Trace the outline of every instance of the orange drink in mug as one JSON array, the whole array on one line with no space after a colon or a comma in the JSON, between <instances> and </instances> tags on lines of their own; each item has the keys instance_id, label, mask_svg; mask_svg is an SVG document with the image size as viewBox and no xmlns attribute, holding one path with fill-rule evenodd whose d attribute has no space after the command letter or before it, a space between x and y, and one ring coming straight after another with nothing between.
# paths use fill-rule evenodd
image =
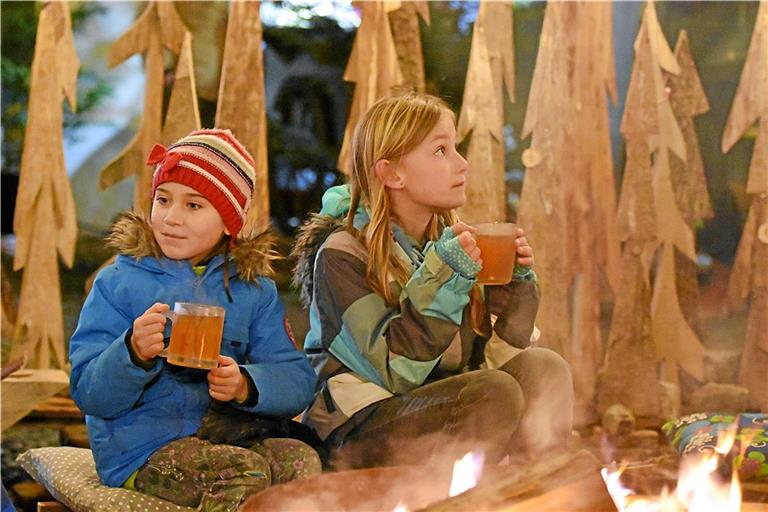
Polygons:
<instances>
[{"instance_id":1,"label":"orange drink in mug","mask_svg":"<svg viewBox=\"0 0 768 512\"><path fill-rule=\"evenodd\" d=\"M167 348L161 355L166 357L169 364L201 369L211 369L218 366L225 312L224 308L210 305L176 302L172 312L164 313L172 322L170 342Z\"/></svg>"},{"instance_id":2,"label":"orange drink in mug","mask_svg":"<svg viewBox=\"0 0 768 512\"><path fill-rule=\"evenodd\" d=\"M488 285L503 285L508 283L512 280L516 259L517 245L516 247L517 225L513 223L482 223L475 225L476 231L474 235L477 245L481 252L482 268L477 277L477 283Z\"/></svg>"}]
</instances>

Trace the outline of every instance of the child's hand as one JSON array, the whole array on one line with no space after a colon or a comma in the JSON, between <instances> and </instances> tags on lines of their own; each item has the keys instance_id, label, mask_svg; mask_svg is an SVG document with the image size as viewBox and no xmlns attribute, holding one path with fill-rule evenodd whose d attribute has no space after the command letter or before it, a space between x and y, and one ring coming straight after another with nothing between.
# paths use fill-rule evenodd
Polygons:
<instances>
[{"instance_id":1,"label":"child's hand","mask_svg":"<svg viewBox=\"0 0 768 512\"><path fill-rule=\"evenodd\" d=\"M133 331L131 337L131 346L135 354L140 360L145 362L157 357L164 348L164 331L166 320L162 313L169 311L169 305L161 303L155 303L133 322Z\"/></svg>"},{"instance_id":2,"label":"child's hand","mask_svg":"<svg viewBox=\"0 0 768 512\"><path fill-rule=\"evenodd\" d=\"M473 261L481 265L482 263L480 251L472 234L476 231L476 228L462 222L458 222L450 227L456 235L462 248Z\"/></svg>"},{"instance_id":3,"label":"child's hand","mask_svg":"<svg viewBox=\"0 0 768 512\"><path fill-rule=\"evenodd\" d=\"M247 398L248 389L248 385L240 370L239 365L231 357L219 355L219 367L211 369L208 375L209 389L209 393L211 397L217 400L225 402L230 401L234 399L241 402Z\"/></svg>"},{"instance_id":4,"label":"child's hand","mask_svg":"<svg viewBox=\"0 0 768 512\"><path fill-rule=\"evenodd\" d=\"M522 228L518 228L516 238L517 251L516 249L517 258L516 265L524 267L533 267L534 261L533 249L528 243Z\"/></svg>"}]
</instances>

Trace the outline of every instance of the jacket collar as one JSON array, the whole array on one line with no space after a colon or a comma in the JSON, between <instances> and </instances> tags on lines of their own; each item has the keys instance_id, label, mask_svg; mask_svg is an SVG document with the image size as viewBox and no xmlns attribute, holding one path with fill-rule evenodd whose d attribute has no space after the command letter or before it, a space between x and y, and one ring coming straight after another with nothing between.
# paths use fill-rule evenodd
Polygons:
<instances>
[{"instance_id":1,"label":"jacket collar","mask_svg":"<svg viewBox=\"0 0 768 512\"><path fill-rule=\"evenodd\" d=\"M172 260L163 256L148 221L142 215L131 211L124 214L116 221L107 240L107 245L117 250L120 255L133 258L138 266L154 272L176 274L194 271L187 261ZM235 263L230 270L230 275L239 274L244 281L254 282L259 276L270 276L274 274L272 262L280 256L273 249L274 237L269 229L249 237L239 237L236 245L228 254L229 259ZM217 254L208 264L205 273L209 273L224 264L225 254Z\"/></svg>"}]
</instances>

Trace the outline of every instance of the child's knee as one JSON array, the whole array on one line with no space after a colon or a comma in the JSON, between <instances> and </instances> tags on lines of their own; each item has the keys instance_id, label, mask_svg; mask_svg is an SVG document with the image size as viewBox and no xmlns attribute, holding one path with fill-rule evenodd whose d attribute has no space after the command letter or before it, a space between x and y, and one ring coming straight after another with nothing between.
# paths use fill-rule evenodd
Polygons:
<instances>
[{"instance_id":1,"label":"child's knee","mask_svg":"<svg viewBox=\"0 0 768 512\"><path fill-rule=\"evenodd\" d=\"M460 405L467 405L474 402L478 408L479 417L490 418L495 418L511 427L517 424L525 403L523 391L517 380L512 376L504 372L496 370L484 370L478 372L463 390L459 396Z\"/></svg>"},{"instance_id":2,"label":"child's knee","mask_svg":"<svg viewBox=\"0 0 768 512\"><path fill-rule=\"evenodd\" d=\"M253 451L261 455L268 461L272 471L272 478L274 483L282 483L293 480L309 477L321 473L322 465L319 455L311 446L297 439L289 438L270 438L263 440L251 447Z\"/></svg>"}]
</instances>

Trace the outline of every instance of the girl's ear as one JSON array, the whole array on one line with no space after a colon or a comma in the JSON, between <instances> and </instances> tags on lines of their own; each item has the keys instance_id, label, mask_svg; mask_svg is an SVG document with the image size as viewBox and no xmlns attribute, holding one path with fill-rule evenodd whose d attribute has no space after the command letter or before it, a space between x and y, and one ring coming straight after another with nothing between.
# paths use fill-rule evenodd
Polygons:
<instances>
[{"instance_id":1,"label":"girl's ear","mask_svg":"<svg viewBox=\"0 0 768 512\"><path fill-rule=\"evenodd\" d=\"M398 190L404 188L404 181L401 175L397 171L397 166L390 161L385 159L382 159L377 161L374 167L374 172L379 181L387 188Z\"/></svg>"},{"instance_id":2,"label":"girl's ear","mask_svg":"<svg viewBox=\"0 0 768 512\"><path fill-rule=\"evenodd\" d=\"M231 236L231 234L228 228L225 225L223 232L223 234L227 236Z\"/></svg>"}]
</instances>

